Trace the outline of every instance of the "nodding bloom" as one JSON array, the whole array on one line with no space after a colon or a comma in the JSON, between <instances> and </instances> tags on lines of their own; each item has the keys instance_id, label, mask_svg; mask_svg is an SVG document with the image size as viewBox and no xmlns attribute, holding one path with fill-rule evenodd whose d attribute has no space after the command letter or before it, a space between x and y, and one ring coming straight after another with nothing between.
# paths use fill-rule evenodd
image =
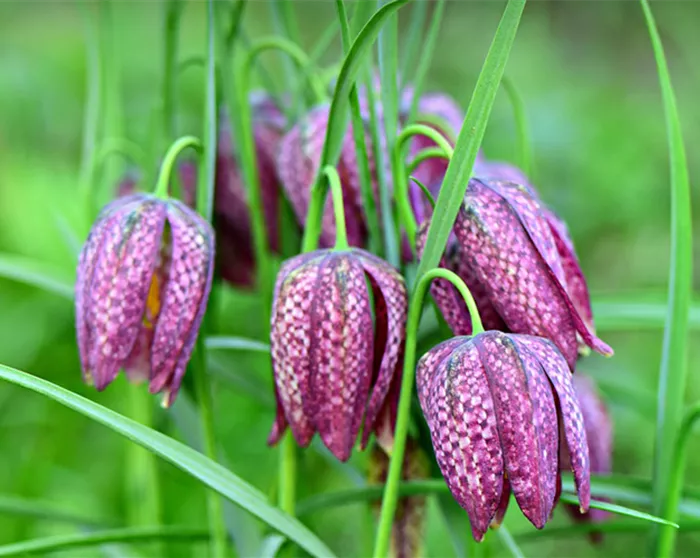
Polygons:
<instances>
[{"instance_id":1,"label":"nodding bloom","mask_svg":"<svg viewBox=\"0 0 700 558\"><path fill-rule=\"evenodd\" d=\"M150 393L165 392L164 405L170 405L176 396L194 345L206 306L211 286L214 263L214 235L208 223L184 204L174 199L164 200L148 194L132 194L118 199L106 206L99 215L80 254L76 286L76 326L82 369L85 380L102 390L113 381L120 369L124 369L132 380L149 380Z\"/></svg>"},{"instance_id":2,"label":"nodding bloom","mask_svg":"<svg viewBox=\"0 0 700 558\"><path fill-rule=\"evenodd\" d=\"M370 433L374 431L380 440L393 439L393 424L385 419L394 401L388 394L397 377L404 346L407 297L403 278L392 266L362 249L344 250L319 250L294 257L284 264L277 277L271 323L271 348L277 400L277 416L268 442L273 444L279 441L288 424L299 446L307 447L316 431L326 446L341 462L348 459L364 419L362 446L366 446Z\"/></svg>"},{"instance_id":3,"label":"nodding bloom","mask_svg":"<svg viewBox=\"0 0 700 558\"><path fill-rule=\"evenodd\" d=\"M247 191L240 167L234 153L234 140L227 119L222 116L217 147L214 213L217 236L220 240L218 256L222 278L235 286L252 286L254 281L254 261ZM277 252L280 246L278 228L280 186L276 169L276 152L286 124L286 119L272 98L263 94L251 95L253 130L257 167L269 246L272 251Z\"/></svg>"},{"instance_id":4,"label":"nodding bloom","mask_svg":"<svg viewBox=\"0 0 700 558\"><path fill-rule=\"evenodd\" d=\"M391 556L395 558L412 558L424 555L422 547L426 505L426 495L413 495L399 498L392 526L391 547ZM416 441L409 437L406 442L401 481L408 481L424 480L430 477L429 464L426 456ZM369 458L368 484L384 485L387 478L390 461L386 452L378 446L374 446ZM373 502L374 511L378 513L381 507L381 499Z\"/></svg>"},{"instance_id":5,"label":"nodding bloom","mask_svg":"<svg viewBox=\"0 0 700 558\"><path fill-rule=\"evenodd\" d=\"M525 186L502 181L473 179L469 183L464 200L454 227L454 234L459 244L460 254L484 294L510 331L544 337L553 340L573 370L578 352L578 335L587 346L605 355L612 355L612 349L595 336L587 324L587 316L581 314L580 306L571 296L573 282L567 273L558 249L557 242L540 202ZM577 276L585 286L583 275L579 273Z\"/></svg>"},{"instance_id":6,"label":"nodding bloom","mask_svg":"<svg viewBox=\"0 0 700 558\"><path fill-rule=\"evenodd\" d=\"M590 377L577 372L573 377L574 387L582 413L584 427L586 431L590 458L590 469L593 474L610 474L612 470L612 457L613 437L612 422L605 403L601 398L594 380ZM578 521L602 522L609 518L609 512L593 508L582 514L576 506L568 505L566 507L572 517ZM561 470L570 468L571 461L567 448L562 446L560 456ZM601 533L592 532L591 537L594 542L599 542L601 538Z\"/></svg>"},{"instance_id":7,"label":"nodding bloom","mask_svg":"<svg viewBox=\"0 0 700 558\"><path fill-rule=\"evenodd\" d=\"M480 542L490 525L499 525L506 511L511 489L522 512L535 527L542 528L548 520L560 493L559 448L565 439L582 512L588 510L590 498L590 474L589 455L582 413L574 389L568 364L554 344L545 338L492 331L487 331L471 337L456 337L439 344L422 357L417 367L416 377L419 400L430 431L437 461L453 496L468 513L474 538Z\"/></svg>"},{"instance_id":8,"label":"nodding bloom","mask_svg":"<svg viewBox=\"0 0 700 558\"><path fill-rule=\"evenodd\" d=\"M329 106L323 105L313 109L284 136L279 145L277 164L278 176L300 224L305 224L311 196L311 188L319 167L329 116ZM351 246L360 247L364 246L367 234L366 222L362 202L355 144L352 133L352 129L349 125L343 141L341 154L337 167L342 186L348 241ZM335 220L332 207L332 201L329 196L324 209L320 241L322 247L332 246L335 236ZM372 185L376 200L377 196L376 174L373 157L370 156L370 171L373 178ZM365 139L368 154L372 153L371 136L366 132Z\"/></svg>"}]
</instances>

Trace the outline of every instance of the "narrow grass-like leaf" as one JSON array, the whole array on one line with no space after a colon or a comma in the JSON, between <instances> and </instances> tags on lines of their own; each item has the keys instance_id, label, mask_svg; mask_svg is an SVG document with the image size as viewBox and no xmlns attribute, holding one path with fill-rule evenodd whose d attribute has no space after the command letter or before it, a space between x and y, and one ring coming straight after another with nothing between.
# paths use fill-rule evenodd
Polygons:
<instances>
[{"instance_id":1,"label":"narrow grass-like leaf","mask_svg":"<svg viewBox=\"0 0 700 558\"><path fill-rule=\"evenodd\" d=\"M8 279L36 287L72 300L74 295L74 275L68 273L43 263L23 256L11 254L0 254L0 278Z\"/></svg>"},{"instance_id":2,"label":"narrow grass-like leaf","mask_svg":"<svg viewBox=\"0 0 700 558\"><path fill-rule=\"evenodd\" d=\"M513 558L525 558L525 556L519 548L515 540L508 530L505 525L501 525L496 531L501 541L505 547L510 553Z\"/></svg>"},{"instance_id":3,"label":"narrow grass-like leaf","mask_svg":"<svg viewBox=\"0 0 700 558\"><path fill-rule=\"evenodd\" d=\"M663 101L667 130L670 166L671 212L671 237L668 306L668 313L664 334L658 390L659 397L654 467L654 512L667 519L675 519L677 511L670 506L676 497L670 490L671 477L677 464L673 462L676 455L677 433L681 424L687 373L688 316L691 302L693 257L692 250L692 227L690 187L680 118L662 43L655 21L647 0L641 0L641 5L647 24L657 66ZM654 554L658 556L669 556L673 554L675 531L663 526L654 532Z\"/></svg>"},{"instance_id":4,"label":"narrow grass-like leaf","mask_svg":"<svg viewBox=\"0 0 700 558\"><path fill-rule=\"evenodd\" d=\"M332 551L310 531L296 519L269 504L265 495L230 471L200 453L165 435L142 425L115 412L47 381L0 364L0 378L48 397L76 411L150 450L248 511L295 542L314 556L332 556Z\"/></svg>"},{"instance_id":5,"label":"narrow grass-like leaf","mask_svg":"<svg viewBox=\"0 0 700 558\"><path fill-rule=\"evenodd\" d=\"M525 0L509 0L507 4L476 84L455 148L453 156L448 166L444 180L437 199L436 206L427 235L426 242L418 270L418 278L438 265L464 196L475 159L483 138L488 120L511 49L525 4Z\"/></svg>"},{"instance_id":6,"label":"narrow grass-like leaf","mask_svg":"<svg viewBox=\"0 0 700 558\"><path fill-rule=\"evenodd\" d=\"M678 524L644 512L642 512L618 505L596 500L591 498L590 505L591 508L603 510L616 514L635 518L662 525L668 526L677 529ZM561 502L573 505L579 505L578 497L576 494L563 492L560 498Z\"/></svg>"},{"instance_id":7,"label":"narrow grass-like leaf","mask_svg":"<svg viewBox=\"0 0 700 558\"><path fill-rule=\"evenodd\" d=\"M232 370L221 361L213 357L209 358L210 371L217 381L232 387L238 392L246 395L256 400L269 410L274 410L275 406L275 402L272 390L267 386L264 385L251 374L245 374L238 370L234 369Z\"/></svg>"},{"instance_id":8,"label":"narrow grass-like leaf","mask_svg":"<svg viewBox=\"0 0 700 558\"><path fill-rule=\"evenodd\" d=\"M423 41L423 29L427 15L428 9L430 2L412 2L411 16L408 30L403 41L401 67L400 77L402 90L411 81L416 66L415 61L419 58L418 53L421 52L421 59L423 56L424 50L427 41ZM440 0L438 4L444 3L444 0ZM438 10L438 5L436 5L434 10Z\"/></svg>"},{"instance_id":9,"label":"narrow grass-like leaf","mask_svg":"<svg viewBox=\"0 0 700 558\"><path fill-rule=\"evenodd\" d=\"M0 557L35 555L47 555L54 552L77 548L97 546L108 543L139 542L149 542L163 540L173 541L194 542L207 540L208 534L206 530L181 526L161 526L157 527L146 527L115 529L49 537L31 540L0 546Z\"/></svg>"},{"instance_id":10,"label":"narrow grass-like leaf","mask_svg":"<svg viewBox=\"0 0 700 558\"><path fill-rule=\"evenodd\" d=\"M228 336L209 336L206 340L205 344L208 349L213 350L228 350L250 352L257 352L270 353L270 345L259 341L245 338Z\"/></svg>"},{"instance_id":11,"label":"narrow grass-like leaf","mask_svg":"<svg viewBox=\"0 0 700 558\"><path fill-rule=\"evenodd\" d=\"M597 329L604 330L632 330L655 329L664 327L667 311L667 304L661 301L648 300L629 297L619 297L593 296L593 310ZM700 302L690 305L688 325L695 330L700 329Z\"/></svg>"},{"instance_id":12,"label":"narrow grass-like leaf","mask_svg":"<svg viewBox=\"0 0 700 558\"><path fill-rule=\"evenodd\" d=\"M61 509L51 502L33 500L12 496L4 495L0 495L0 514L6 514L12 516L18 516L31 517L44 520L88 526L104 526L113 522Z\"/></svg>"},{"instance_id":13,"label":"narrow grass-like leaf","mask_svg":"<svg viewBox=\"0 0 700 558\"><path fill-rule=\"evenodd\" d=\"M607 535L618 533L646 533L648 530L648 523L635 520L622 520L620 521L609 521L598 523L589 522L576 524L560 527L547 527L541 531L535 530L520 532L515 535L520 544L542 541L557 538L569 538L573 536L578 536L590 533L604 533ZM700 521L696 520L683 521L679 525L679 531L685 533L700 531Z\"/></svg>"}]
</instances>

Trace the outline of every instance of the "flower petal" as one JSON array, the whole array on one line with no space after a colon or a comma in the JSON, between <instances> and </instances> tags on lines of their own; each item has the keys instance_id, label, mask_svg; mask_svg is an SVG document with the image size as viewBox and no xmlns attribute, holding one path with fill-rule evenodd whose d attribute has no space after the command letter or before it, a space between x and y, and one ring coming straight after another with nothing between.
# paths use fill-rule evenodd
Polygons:
<instances>
[{"instance_id":1,"label":"flower petal","mask_svg":"<svg viewBox=\"0 0 700 558\"><path fill-rule=\"evenodd\" d=\"M141 324L152 278L158 257L165 218L165 208L162 202L149 196L134 195L113 211L114 219L108 218L107 225L93 272L93 278L89 293L85 293L87 308L87 319L93 340L89 358L89 375L93 378L97 389L102 390L112 381L128 357L137 338Z\"/></svg>"},{"instance_id":2,"label":"flower petal","mask_svg":"<svg viewBox=\"0 0 700 558\"><path fill-rule=\"evenodd\" d=\"M435 346L424 354L420 359L416 368L416 386L419 399L422 401L428 397L430 392L434 376L437 374L438 368L444 360L448 358L454 350L469 339L465 337L453 337L442 342Z\"/></svg>"},{"instance_id":3,"label":"flower petal","mask_svg":"<svg viewBox=\"0 0 700 558\"><path fill-rule=\"evenodd\" d=\"M298 444L303 447L309 445L315 431L305 412L302 394L308 394L310 369L310 351L312 335L311 311L318 280L319 261L324 256L318 252L298 256L289 260L284 264L277 277L271 320L271 349L272 363L275 375L276 394L278 398L278 412L276 421L268 443L276 443L281 433L282 419L279 412L281 408L286 419Z\"/></svg>"},{"instance_id":4,"label":"flower petal","mask_svg":"<svg viewBox=\"0 0 700 558\"><path fill-rule=\"evenodd\" d=\"M439 364L430 383L430 388L420 401L429 426L437 461L450 490L457 501L468 513L473 536L478 541L482 540L498 509L502 496L504 464L496 419L495 406L479 353L473 341L467 340L448 357Z\"/></svg>"},{"instance_id":5,"label":"flower petal","mask_svg":"<svg viewBox=\"0 0 700 558\"><path fill-rule=\"evenodd\" d=\"M360 429L370 386L373 349L372 318L364 270L356 259L345 253L332 252L321 265L310 311L312 336L310 350L309 400L303 399L305 412L311 419L325 445L341 462L348 459Z\"/></svg>"},{"instance_id":6,"label":"flower petal","mask_svg":"<svg viewBox=\"0 0 700 558\"><path fill-rule=\"evenodd\" d=\"M474 342L478 349L491 390L507 474L514 494L523 514L540 530L548 519L554 503L558 458L558 437L555 404L546 377L541 374L541 369L535 359L518 351L515 338L500 332L488 332L475 337Z\"/></svg>"},{"instance_id":7,"label":"flower petal","mask_svg":"<svg viewBox=\"0 0 700 558\"><path fill-rule=\"evenodd\" d=\"M369 279L374 294L375 308L375 351L374 374L376 378L367 407L365 427L363 434L362 447L366 447L369 436L374 427L376 419L388 393L393 378L403 372L397 366L404 346L408 299L404 279L390 264L363 250L353 250L353 254L357 257Z\"/></svg>"},{"instance_id":8,"label":"flower petal","mask_svg":"<svg viewBox=\"0 0 700 558\"><path fill-rule=\"evenodd\" d=\"M572 382L572 375L563 357L556 347L550 340L523 335L519 337L519 342L527 346L530 351L536 356L552 384L557 398L564 432L571 458L571 465L582 511L588 511L590 499L590 462L587 439L583 416Z\"/></svg>"},{"instance_id":9,"label":"flower petal","mask_svg":"<svg viewBox=\"0 0 700 558\"><path fill-rule=\"evenodd\" d=\"M209 224L195 212L177 200L169 200L167 207L167 214L172 242L172 255L167 281L162 290L161 309L155 329L151 357L152 376L149 389L153 394L166 389L165 405L169 406L175 399L194 345L207 304L212 282L214 262L214 234Z\"/></svg>"}]
</instances>

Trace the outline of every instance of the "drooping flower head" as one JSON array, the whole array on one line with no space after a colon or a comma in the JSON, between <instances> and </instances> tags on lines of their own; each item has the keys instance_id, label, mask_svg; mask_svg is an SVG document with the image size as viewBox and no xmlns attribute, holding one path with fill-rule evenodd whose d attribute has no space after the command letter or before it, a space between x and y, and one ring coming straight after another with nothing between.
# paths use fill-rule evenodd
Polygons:
<instances>
[{"instance_id":1,"label":"drooping flower head","mask_svg":"<svg viewBox=\"0 0 700 558\"><path fill-rule=\"evenodd\" d=\"M611 355L613 350L595 336L588 326L586 316L581 315L580 306L574 303L570 294L571 287L553 234L539 200L530 193L527 187L503 181L471 179L454 228L460 252L474 278L509 330L513 332L540 336L553 340L573 370L578 352L577 335L587 345L602 354ZM581 273L578 278L585 282Z\"/></svg>"},{"instance_id":2,"label":"drooping flower head","mask_svg":"<svg viewBox=\"0 0 700 558\"><path fill-rule=\"evenodd\" d=\"M84 378L101 390L111 383L122 368L134 380L148 379L151 393L165 392L165 405L171 404L176 396L194 345L206 306L211 286L214 260L214 235L208 223L184 204L174 199L164 200L148 194L134 194L116 200L103 209L92 228L79 259L76 287L76 325L79 349Z\"/></svg>"},{"instance_id":3,"label":"drooping flower head","mask_svg":"<svg viewBox=\"0 0 700 558\"><path fill-rule=\"evenodd\" d=\"M538 528L542 528L549 518L558 496L559 447L566 442L582 511L588 509L590 498L590 471L588 447L581 409L577 400L567 362L552 341L538 337L487 331L471 337L455 337L435 347L423 356L417 367L417 387L420 403L430 430L437 461L455 499L468 513L474 538L480 541L490 525L499 525L507 508L511 489L524 515Z\"/></svg>"},{"instance_id":4,"label":"drooping flower head","mask_svg":"<svg viewBox=\"0 0 700 558\"><path fill-rule=\"evenodd\" d=\"M386 439L385 427L394 428L382 418L392 401L388 396L400 362L404 344L407 297L403 279L395 269L379 258L361 249L344 250L319 250L294 257L284 264L277 277L271 324L271 347L277 399L277 416L269 439L269 443L277 443L288 424L299 446L307 446L316 431L332 453L340 460L348 459L364 419L363 446L367 443L369 434L375 430L379 439Z\"/></svg>"},{"instance_id":5,"label":"drooping flower head","mask_svg":"<svg viewBox=\"0 0 700 558\"><path fill-rule=\"evenodd\" d=\"M326 104L313 109L284 136L280 143L277 160L278 176L300 224L305 224L311 196L311 188L319 168L328 121L329 108ZM342 186L348 241L351 246L360 247L364 246L367 234L367 229L362 202L355 144L352 133L352 129L349 125L342 144L342 149L337 168ZM320 241L321 248L331 246L335 237L335 220L332 207L332 202L329 196L324 210ZM370 154L370 172L373 178L372 185L376 200L377 190L373 157ZM368 154L372 153L371 137L368 132L364 136Z\"/></svg>"},{"instance_id":6,"label":"drooping flower head","mask_svg":"<svg viewBox=\"0 0 700 558\"><path fill-rule=\"evenodd\" d=\"M577 372L573 377L574 387L582 413L584 427L586 431L590 458L590 468L592 473L599 474L610 474L612 470L612 459L613 437L612 422L605 404L600 395L594 380L590 377ZM610 515L608 511L592 508L583 514L576 506L567 505L566 507L572 517L577 521L588 521L597 523L607 520ZM560 457L561 470L569 469L571 460L566 447L562 445ZM592 532L592 538L595 543L600 540L600 533Z\"/></svg>"}]
</instances>

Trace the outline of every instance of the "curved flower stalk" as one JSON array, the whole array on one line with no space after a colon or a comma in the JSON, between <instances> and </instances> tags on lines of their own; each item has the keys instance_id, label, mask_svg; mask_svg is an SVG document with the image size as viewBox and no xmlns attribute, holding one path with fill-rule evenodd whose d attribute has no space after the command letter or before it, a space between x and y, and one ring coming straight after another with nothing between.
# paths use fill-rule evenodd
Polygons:
<instances>
[{"instance_id":1,"label":"curved flower stalk","mask_svg":"<svg viewBox=\"0 0 700 558\"><path fill-rule=\"evenodd\" d=\"M391 556L397 558L411 558L423 555L423 537L426 508L426 497L421 495L403 497L399 500L392 528L391 545ZM429 477L429 468L426 456L416 441L409 438L406 445L401 481L408 481L425 479ZM385 484L389 467L389 458L386 452L379 446L375 446L370 453L368 479L368 484ZM374 501L373 506L377 513L381 506L381 501Z\"/></svg>"},{"instance_id":2,"label":"curved flower stalk","mask_svg":"<svg viewBox=\"0 0 700 558\"><path fill-rule=\"evenodd\" d=\"M279 440L288 424L299 446L307 447L316 431L326 446L341 462L348 459L364 419L362 446L366 446L370 433L376 431L379 440L391 440L391 434L381 429L394 427L390 421L381 420L384 409L393 402L388 396L399 365L404 342L407 299L403 278L393 267L364 250L353 248L345 250L319 250L294 257L284 264L277 278L271 324L271 348L278 406L276 419L269 440L272 445Z\"/></svg>"},{"instance_id":3,"label":"curved flower stalk","mask_svg":"<svg viewBox=\"0 0 700 558\"><path fill-rule=\"evenodd\" d=\"M560 430L566 442L582 511L588 511L590 496L590 469L588 448L582 413L574 389L568 364L555 345L549 340L533 336L487 331L471 337L456 337L442 343L424 355L418 364L416 378L419 400L430 429L436 458L450 490L457 501L468 513L474 538L480 542L489 527L499 525L506 511L511 489L522 512L534 526L541 529L549 518L558 498Z\"/></svg>"},{"instance_id":4,"label":"curved flower stalk","mask_svg":"<svg viewBox=\"0 0 700 558\"><path fill-rule=\"evenodd\" d=\"M148 379L150 393L164 392L164 405L169 406L175 399L194 345L206 306L211 286L214 263L214 235L208 223L183 203L173 199L164 199L148 194L133 194L116 200L104 208L98 217L81 252L78 267L76 287L76 326L82 369L85 380L102 390L113 381L120 369L124 369L133 381Z\"/></svg>"},{"instance_id":5,"label":"curved flower stalk","mask_svg":"<svg viewBox=\"0 0 700 558\"><path fill-rule=\"evenodd\" d=\"M311 195L311 189L318 170L329 117L329 106L323 105L313 109L281 139L277 156L277 171L282 186L295 212L299 223L303 225L306 221ZM356 150L351 127L347 128L343 143L338 168L342 189L348 241L351 246L363 247L366 241L367 229L362 202L356 155ZM322 247L332 246L335 236L335 221L332 201L328 199L324 210L320 241ZM370 157L370 170L372 177L372 190L378 200L374 159ZM364 137L368 153L372 153L371 136L368 131Z\"/></svg>"},{"instance_id":6,"label":"curved flower stalk","mask_svg":"<svg viewBox=\"0 0 700 558\"><path fill-rule=\"evenodd\" d=\"M581 410L588 443L591 472L595 474L610 474L612 470L612 457L613 437L612 422L606 406L600 395L594 380L590 377L577 372L573 377L573 384ZM580 521L598 523L607 520L610 516L609 512L593 508L589 509L587 513L582 513L575 506L567 505L567 510L575 521ZM560 452L560 470L565 470L571 468L571 459L566 447L561 445ZM592 532L591 537L594 542L601 542L602 534L598 532Z\"/></svg>"},{"instance_id":7,"label":"curved flower stalk","mask_svg":"<svg viewBox=\"0 0 700 558\"><path fill-rule=\"evenodd\" d=\"M613 350L595 336L587 324L587 315L583 315L569 293L571 289L555 239L538 199L529 194L527 187L501 181L471 179L454 228L460 261L471 274L466 277L482 302L488 300L509 331L549 338L556 344L573 370L578 352L578 336L588 346L605 355L611 355Z\"/></svg>"}]
</instances>

